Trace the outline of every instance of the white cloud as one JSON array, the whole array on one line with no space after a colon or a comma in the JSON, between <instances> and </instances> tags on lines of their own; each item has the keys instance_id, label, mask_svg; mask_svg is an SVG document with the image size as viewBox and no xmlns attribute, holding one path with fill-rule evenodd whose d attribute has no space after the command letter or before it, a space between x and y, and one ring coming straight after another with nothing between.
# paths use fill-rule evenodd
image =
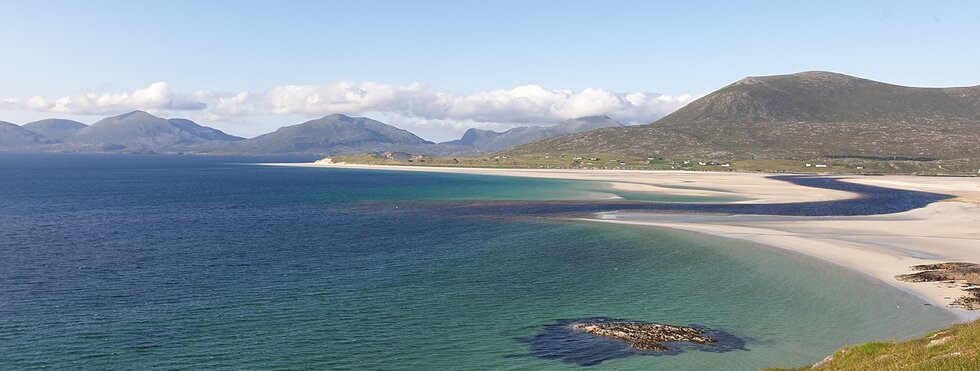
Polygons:
<instances>
[{"instance_id":1,"label":"white cloud","mask_svg":"<svg viewBox=\"0 0 980 371\"><path fill-rule=\"evenodd\" d=\"M372 82L337 81L333 83L317 85L287 85L275 87L265 92L222 93L209 91L199 91L189 94L175 93L166 82L159 82L128 92L83 92L52 99L36 96L26 99L15 98L0 100L0 109L83 115L112 115L138 109L160 114L205 119L205 124L220 122L246 122L255 117L313 117L336 113L371 116L380 119L389 118L396 126L428 132L444 131L461 132L469 127L499 128L515 124L548 124L571 118L594 115L606 115L625 123L650 123L697 98L691 95L674 96L641 92L618 93L599 88L587 88L579 91L547 88L537 85L526 85L509 89L491 90L468 94L434 91L423 84L394 85Z\"/></svg>"},{"instance_id":2,"label":"white cloud","mask_svg":"<svg viewBox=\"0 0 980 371\"><path fill-rule=\"evenodd\" d=\"M465 120L437 119L430 119L420 118L416 116L408 116L386 112L365 112L363 115L411 132L421 137L438 142L459 139L465 131L471 128L475 128L499 131L504 131L520 125L519 124Z\"/></svg>"},{"instance_id":3,"label":"white cloud","mask_svg":"<svg viewBox=\"0 0 980 371\"><path fill-rule=\"evenodd\" d=\"M115 93L96 93L92 92L78 93L50 100L37 96L24 101L15 98L5 100L3 106L7 109L15 109L74 114L91 115L112 114L136 109L177 111L184 110L198 110L207 108L207 103L173 93L166 82L156 82L145 88L135 90L131 92Z\"/></svg>"},{"instance_id":4,"label":"white cloud","mask_svg":"<svg viewBox=\"0 0 980 371\"><path fill-rule=\"evenodd\" d=\"M206 100L211 102L209 111L213 114L219 116L248 116L260 113L259 108L261 104L261 100L253 94L248 92L243 92L228 96L219 96Z\"/></svg>"},{"instance_id":5,"label":"white cloud","mask_svg":"<svg viewBox=\"0 0 980 371\"><path fill-rule=\"evenodd\" d=\"M467 94L459 94L431 91L421 84L398 86L375 83L360 83L344 81L325 85L293 85L278 87L267 92L266 97L271 112L278 114L295 114L322 115L332 113L360 114L371 111L386 112L429 120L467 120L481 122L531 123L549 123L571 118L593 115L608 115L627 122L650 122L678 108L694 99L691 95L671 96L647 93L615 93L603 89L587 88L580 91L548 89L537 85L526 85L507 90L496 90Z\"/></svg>"},{"instance_id":6,"label":"white cloud","mask_svg":"<svg viewBox=\"0 0 980 371\"><path fill-rule=\"evenodd\" d=\"M396 112L411 111L413 102L425 100L425 96L430 95L422 84L413 84L405 86L398 86L369 82L357 82L342 81L324 85L291 85L276 87L265 94L270 111L275 114L299 114L322 115L341 112L354 114L369 111Z\"/></svg>"}]
</instances>

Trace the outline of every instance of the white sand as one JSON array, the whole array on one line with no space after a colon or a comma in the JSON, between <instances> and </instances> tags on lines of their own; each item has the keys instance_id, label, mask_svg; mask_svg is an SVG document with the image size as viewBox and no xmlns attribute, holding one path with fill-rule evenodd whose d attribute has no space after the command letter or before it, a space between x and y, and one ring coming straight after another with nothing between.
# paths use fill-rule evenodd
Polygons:
<instances>
[{"instance_id":1,"label":"white sand","mask_svg":"<svg viewBox=\"0 0 980 371\"><path fill-rule=\"evenodd\" d=\"M854 197L850 192L803 187L777 180L767 179L773 174L716 172L654 171L622 170L571 170L549 169L514 169L406 166L366 165L327 163L287 163L266 165L380 170L452 173L592 181L607 183L614 189L637 192L652 192L663 194L685 196L709 196L728 197L735 196L747 198L742 203L798 202L843 199ZM673 187L690 187L694 188L675 188Z\"/></svg>"},{"instance_id":2,"label":"white sand","mask_svg":"<svg viewBox=\"0 0 980 371\"><path fill-rule=\"evenodd\" d=\"M959 284L901 282L894 275L909 273L912 265L954 261L980 262L980 178L917 177L913 176L843 176L843 180L863 184L957 195L955 200L935 203L927 207L896 214L847 217L801 217L737 215L729 216L689 215L642 213L603 213L592 221L673 228L749 240L808 255L865 273L920 297L933 304L947 308L964 320L980 318L980 312L951 308L948 304L964 294ZM503 169L419 167L322 164L290 164L294 166L335 167L406 171L422 171L596 181L605 182L617 189L683 195L744 197L748 203L796 202L842 199L853 197L851 193L805 187L765 178L773 174L710 172L599 170ZM680 189L673 186L693 187L702 189Z\"/></svg>"},{"instance_id":3,"label":"white sand","mask_svg":"<svg viewBox=\"0 0 980 371\"><path fill-rule=\"evenodd\" d=\"M946 307L963 319L980 318L980 312L971 312L948 307L951 302L964 294L960 284L924 283L910 283L894 279L895 275L913 272L908 267L915 265L954 261L980 262L980 207L969 203L953 202L939 202L924 208L896 214L852 217L765 217L736 215L732 216L690 216L606 213L600 221L673 228L753 241L793 251L821 259L871 275L887 283L914 294L933 304Z\"/></svg>"}]
</instances>

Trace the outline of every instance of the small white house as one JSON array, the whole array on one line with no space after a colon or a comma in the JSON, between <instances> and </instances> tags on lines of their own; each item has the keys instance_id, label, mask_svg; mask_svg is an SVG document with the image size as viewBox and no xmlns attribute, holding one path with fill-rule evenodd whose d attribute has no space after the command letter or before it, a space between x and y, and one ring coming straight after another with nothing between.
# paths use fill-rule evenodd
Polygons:
<instances>
[{"instance_id":1,"label":"small white house","mask_svg":"<svg viewBox=\"0 0 980 371\"><path fill-rule=\"evenodd\" d=\"M819 168L826 168L829 166L825 164L817 164L815 165L814 166L814 167Z\"/></svg>"},{"instance_id":2,"label":"small white house","mask_svg":"<svg viewBox=\"0 0 980 371\"><path fill-rule=\"evenodd\" d=\"M805 167L812 167L812 164L811 163L807 163L806 162Z\"/></svg>"}]
</instances>

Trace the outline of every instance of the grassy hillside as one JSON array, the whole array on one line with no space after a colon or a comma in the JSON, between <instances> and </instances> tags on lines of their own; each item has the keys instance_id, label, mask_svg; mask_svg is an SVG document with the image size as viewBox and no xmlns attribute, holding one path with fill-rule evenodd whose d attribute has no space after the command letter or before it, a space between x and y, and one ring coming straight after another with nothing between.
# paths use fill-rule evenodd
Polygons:
<instances>
[{"instance_id":1,"label":"grassy hillside","mask_svg":"<svg viewBox=\"0 0 980 371\"><path fill-rule=\"evenodd\" d=\"M790 75L746 78L699 99L653 124L620 128L603 129L580 134L551 138L510 149L501 153L507 156L601 152L613 152L639 157L679 157L734 160L809 160L851 158L859 159L950 160L964 161L980 159L980 92L980 86L960 88L916 88L893 85L828 72L808 72Z\"/></svg>"},{"instance_id":2,"label":"grassy hillside","mask_svg":"<svg viewBox=\"0 0 980 371\"><path fill-rule=\"evenodd\" d=\"M955 325L949 328L937 331L918 339L902 342L874 342L843 348L823 361L813 366L793 370L980 370L980 320L969 323Z\"/></svg>"}]
</instances>

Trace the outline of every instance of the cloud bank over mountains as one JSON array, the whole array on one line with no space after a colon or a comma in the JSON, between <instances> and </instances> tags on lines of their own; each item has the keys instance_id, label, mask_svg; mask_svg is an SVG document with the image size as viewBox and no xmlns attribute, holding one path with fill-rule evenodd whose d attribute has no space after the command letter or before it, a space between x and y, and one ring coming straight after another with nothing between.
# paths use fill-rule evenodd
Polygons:
<instances>
[{"instance_id":1,"label":"cloud bank over mountains","mask_svg":"<svg viewBox=\"0 0 980 371\"><path fill-rule=\"evenodd\" d=\"M54 99L37 96L25 99L10 98L0 101L1 109L88 115L103 115L124 112L136 109L172 113L183 111L202 111L217 120L257 115L298 115L319 116L335 113L356 114L379 112L423 119L504 123L549 123L582 116L607 115L624 122L647 123L673 111L694 99L692 95L674 96L641 92L617 93L595 88L587 88L580 91L551 89L536 85L526 85L506 90L493 90L467 94L434 91L424 84L394 85L372 82L339 81L321 85L287 85L275 87L263 93L246 92L232 93L200 91L187 94L175 92L166 82L156 82L144 88L122 93L104 92L80 92Z\"/></svg>"},{"instance_id":2,"label":"cloud bank over mountains","mask_svg":"<svg viewBox=\"0 0 980 371\"><path fill-rule=\"evenodd\" d=\"M0 101L0 108L15 110L29 110L45 112L91 115L100 115L111 114L139 109L146 110L180 111L203 110L209 107L208 102L196 98L196 94L189 96L175 94L166 82L156 82L146 88L138 89L131 92L115 93L78 93L50 100L40 96L35 96L25 100L16 98L10 98Z\"/></svg>"}]
</instances>

